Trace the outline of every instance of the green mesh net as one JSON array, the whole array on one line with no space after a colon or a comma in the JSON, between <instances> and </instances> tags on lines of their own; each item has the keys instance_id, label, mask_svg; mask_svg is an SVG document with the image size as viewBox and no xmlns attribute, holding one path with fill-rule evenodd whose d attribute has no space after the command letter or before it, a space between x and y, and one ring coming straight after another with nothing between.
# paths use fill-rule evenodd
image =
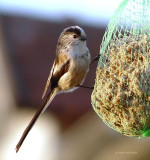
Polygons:
<instances>
[{"instance_id":1,"label":"green mesh net","mask_svg":"<svg viewBox=\"0 0 150 160\"><path fill-rule=\"evenodd\" d=\"M98 63L96 74L96 78L93 92L91 97L92 105L95 111L103 120L108 126L121 133L125 135L130 136L146 137L150 135L150 0L124 0L121 4L112 18L109 23L103 38L102 43L100 47L100 52L101 56Z\"/></svg>"}]
</instances>

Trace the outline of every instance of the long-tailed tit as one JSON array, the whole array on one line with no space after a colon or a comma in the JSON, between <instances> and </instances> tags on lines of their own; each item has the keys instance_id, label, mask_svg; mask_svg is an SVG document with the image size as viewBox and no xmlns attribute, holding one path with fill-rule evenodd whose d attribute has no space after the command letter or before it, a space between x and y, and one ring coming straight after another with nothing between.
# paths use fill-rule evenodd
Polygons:
<instances>
[{"instance_id":1,"label":"long-tailed tit","mask_svg":"<svg viewBox=\"0 0 150 160\"><path fill-rule=\"evenodd\" d=\"M16 152L19 152L18 151L29 132L39 117L46 109L57 94L65 92L72 91L79 87L83 82L86 75L89 69L90 61L90 53L86 45L86 39L87 41L86 35L83 29L78 26L72 26L65 29L64 30L59 37L56 52L56 56L47 81L42 97L43 99L45 96L45 100L43 104L39 107L34 116L23 133L22 137L21 138L16 147Z\"/></svg>"}]
</instances>

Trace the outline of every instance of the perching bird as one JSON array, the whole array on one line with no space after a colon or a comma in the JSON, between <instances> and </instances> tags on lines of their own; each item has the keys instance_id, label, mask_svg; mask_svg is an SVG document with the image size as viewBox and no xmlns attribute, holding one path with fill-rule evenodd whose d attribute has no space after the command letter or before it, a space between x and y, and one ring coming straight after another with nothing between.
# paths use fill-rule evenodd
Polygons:
<instances>
[{"instance_id":1,"label":"perching bird","mask_svg":"<svg viewBox=\"0 0 150 160\"><path fill-rule=\"evenodd\" d=\"M39 117L46 109L49 105L55 96L60 93L73 91L74 90L80 86L83 82L86 75L89 69L90 61L90 53L86 45L86 39L87 41L86 35L83 29L78 26L72 26L65 29L64 30L59 37L56 52L56 57L53 64L42 96L43 99L45 95L45 99L44 104L40 106L32 119L23 133L22 137L21 138L16 147L16 152L19 152L18 151L26 137L36 121Z\"/></svg>"}]
</instances>

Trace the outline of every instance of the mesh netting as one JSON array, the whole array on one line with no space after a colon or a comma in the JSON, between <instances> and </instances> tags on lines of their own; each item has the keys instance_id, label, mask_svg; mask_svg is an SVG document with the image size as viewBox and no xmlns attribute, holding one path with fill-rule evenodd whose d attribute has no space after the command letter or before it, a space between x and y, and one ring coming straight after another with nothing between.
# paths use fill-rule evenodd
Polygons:
<instances>
[{"instance_id":1,"label":"mesh netting","mask_svg":"<svg viewBox=\"0 0 150 160\"><path fill-rule=\"evenodd\" d=\"M145 137L150 135L150 0L124 0L119 7L114 16L109 23L105 33L103 39L102 43L100 47L100 52L101 56L99 60L97 68L95 84L91 99L93 107L95 111L103 120L108 126L123 134L128 136L132 136Z\"/></svg>"}]
</instances>

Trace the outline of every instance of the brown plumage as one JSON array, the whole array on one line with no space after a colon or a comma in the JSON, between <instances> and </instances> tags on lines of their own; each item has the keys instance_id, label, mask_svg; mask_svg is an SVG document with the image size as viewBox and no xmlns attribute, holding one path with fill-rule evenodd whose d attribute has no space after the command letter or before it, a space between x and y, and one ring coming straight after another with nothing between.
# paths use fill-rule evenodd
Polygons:
<instances>
[{"instance_id":1,"label":"brown plumage","mask_svg":"<svg viewBox=\"0 0 150 160\"><path fill-rule=\"evenodd\" d=\"M42 98L46 97L44 103L40 106L32 119L23 133L23 134L16 147L16 152L19 152L18 151L26 137L40 115L44 112L51 102L55 96L59 93L65 92L72 91L82 84L83 81L88 71L89 66L90 62L90 54L88 49L86 46L86 37L85 33L82 28L81 28L77 26L73 26L65 29L62 33L59 38L57 47L56 52L56 57L55 59L46 84L42 97Z\"/></svg>"}]
</instances>

